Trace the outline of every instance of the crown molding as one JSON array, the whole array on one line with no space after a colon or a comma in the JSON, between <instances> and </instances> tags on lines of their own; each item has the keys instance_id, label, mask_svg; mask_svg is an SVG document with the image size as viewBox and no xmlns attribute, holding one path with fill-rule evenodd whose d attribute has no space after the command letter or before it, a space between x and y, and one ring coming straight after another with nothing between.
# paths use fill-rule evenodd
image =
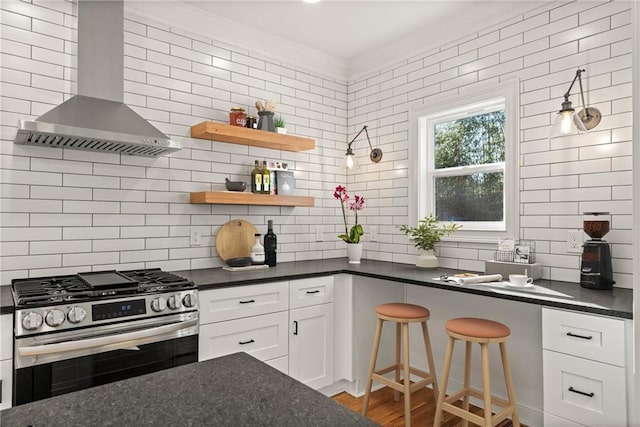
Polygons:
<instances>
[{"instance_id":1,"label":"crown molding","mask_svg":"<svg viewBox=\"0 0 640 427\"><path fill-rule=\"evenodd\" d=\"M348 78L347 73L347 63L340 59L297 44L289 40L277 37L245 25L225 19L182 2L128 1L125 5L125 12L130 13L144 20L149 20L157 22L176 30L180 30L232 47L238 48L251 53L257 53L273 59L284 65L290 64L308 71L312 74L325 76L329 78L344 81Z\"/></svg>"}]
</instances>

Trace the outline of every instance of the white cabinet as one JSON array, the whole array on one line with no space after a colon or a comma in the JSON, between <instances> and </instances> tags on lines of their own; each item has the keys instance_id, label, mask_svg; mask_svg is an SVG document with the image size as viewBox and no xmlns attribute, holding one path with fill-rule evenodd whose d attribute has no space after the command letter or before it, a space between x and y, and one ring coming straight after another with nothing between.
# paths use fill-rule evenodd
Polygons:
<instances>
[{"instance_id":1,"label":"white cabinet","mask_svg":"<svg viewBox=\"0 0 640 427\"><path fill-rule=\"evenodd\" d=\"M314 278L208 290L199 293L200 305L199 361L237 352L246 352L313 388L319 388L330 385L333 381L334 339L333 286L333 276Z\"/></svg>"},{"instance_id":2,"label":"white cabinet","mask_svg":"<svg viewBox=\"0 0 640 427\"><path fill-rule=\"evenodd\" d=\"M199 360L205 360L237 352L245 352L263 361L267 361L273 359L286 356L288 352L288 313L285 311L209 324L200 326L199 339Z\"/></svg>"},{"instance_id":3,"label":"white cabinet","mask_svg":"<svg viewBox=\"0 0 640 427\"><path fill-rule=\"evenodd\" d=\"M200 323L205 324L275 312L289 310L289 282L283 281L263 284L222 288L199 292L200 308Z\"/></svg>"},{"instance_id":4,"label":"white cabinet","mask_svg":"<svg viewBox=\"0 0 640 427\"><path fill-rule=\"evenodd\" d=\"M308 307L291 310L290 314L291 322L289 358L289 375L307 385L316 389L330 385L333 381L333 303L327 303Z\"/></svg>"},{"instance_id":5,"label":"white cabinet","mask_svg":"<svg viewBox=\"0 0 640 427\"><path fill-rule=\"evenodd\" d=\"M321 277L291 281L289 289L290 295L289 368L289 375L307 385L316 389L333 384L334 340L333 288L334 282L332 276Z\"/></svg>"},{"instance_id":6,"label":"white cabinet","mask_svg":"<svg viewBox=\"0 0 640 427\"><path fill-rule=\"evenodd\" d=\"M543 361L544 411L548 415L549 425L561 425L557 418L586 426L627 425L625 358L625 326L624 321L617 319L553 309L543 308L542 318L543 340Z\"/></svg>"},{"instance_id":7,"label":"white cabinet","mask_svg":"<svg viewBox=\"0 0 640 427\"><path fill-rule=\"evenodd\" d=\"M200 306L199 352L199 360L201 361L241 351L246 352L263 361L271 363L287 374L287 369L283 368L287 364L289 319L288 309L289 305L289 282L275 282L265 284L223 288L199 292Z\"/></svg>"},{"instance_id":8,"label":"white cabinet","mask_svg":"<svg viewBox=\"0 0 640 427\"><path fill-rule=\"evenodd\" d=\"M13 319L12 314L0 315L0 379L2 384L1 393L0 410L12 407L12 379L13 375L12 351L13 347L12 342L13 338L12 335L13 327L12 328Z\"/></svg>"}]
</instances>

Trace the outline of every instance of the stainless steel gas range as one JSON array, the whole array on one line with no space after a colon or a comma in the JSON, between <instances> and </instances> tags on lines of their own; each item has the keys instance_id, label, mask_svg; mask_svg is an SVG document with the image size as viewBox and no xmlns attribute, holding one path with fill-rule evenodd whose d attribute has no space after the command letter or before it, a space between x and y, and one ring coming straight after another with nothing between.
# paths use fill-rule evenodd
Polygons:
<instances>
[{"instance_id":1,"label":"stainless steel gas range","mask_svg":"<svg viewBox=\"0 0 640 427\"><path fill-rule=\"evenodd\" d=\"M158 269L90 272L64 276L14 279L12 285L15 308L14 323L14 405L21 404L197 361L198 343L198 302L196 285L184 278Z\"/></svg>"}]
</instances>

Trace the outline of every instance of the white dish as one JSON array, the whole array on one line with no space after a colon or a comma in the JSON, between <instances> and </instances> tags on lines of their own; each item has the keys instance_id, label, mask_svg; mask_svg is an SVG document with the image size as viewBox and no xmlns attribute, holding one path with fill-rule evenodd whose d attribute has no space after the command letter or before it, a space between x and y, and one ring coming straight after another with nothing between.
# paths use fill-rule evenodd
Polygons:
<instances>
[{"instance_id":1,"label":"white dish","mask_svg":"<svg viewBox=\"0 0 640 427\"><path fill-rule=\"evenodd\" d=\"M534 286L534 284L533 283L529 283L523 286L518 285L508 282L503 282L505 283L507 287L516 288L533 288Z\"/></svg>"}]
</instances>

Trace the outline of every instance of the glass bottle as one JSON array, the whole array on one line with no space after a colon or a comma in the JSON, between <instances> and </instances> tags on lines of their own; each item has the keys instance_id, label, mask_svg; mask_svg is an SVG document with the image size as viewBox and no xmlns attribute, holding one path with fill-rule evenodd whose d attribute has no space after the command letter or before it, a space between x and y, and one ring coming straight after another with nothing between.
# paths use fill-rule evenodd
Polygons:
<instances>
[{"instance_id":1,"label":"glass bottle","mask_svg":"<svg viewBox=\"0 0 640 427\"><path fill-rule=\"evenodd\" d=\"M258 160L255 160L254 164L254 168L251 174L251 191L254 193L261 193L263 190L262 179L263 179L262 175L262 171L260 169Z\"/></svg>"},{"instance_id":2,"label":"glass bottle","mask_svg":"<svg viewBox=\"0 0 640 427\"><path fill-rule=\"evenodd\" d=\"M263 161L262 168L262 193L267 194L271 193L270 192L270 172L268 168L267 163L266 161Z\"/></svg>"},{"instance_id":3,"label":"glass bottle","mask_svg":"<svg viewBox=\"0 0 640 427\"><path fill-rule=\"evenodd\" d=\"M273 231L273 221L268 219L268 230L264 237L265 261L266 264L271 267L276 266L276 257L277 241L277 237Z\"/></svg>"},{"instance_id":4,"label":"glass bottle","mask_svg":"<svg viewBox=\"0 0 640 427\"><path fill-rule=\"evenodd\" d=\"M263 246L260 241L260 233L255 233L255 242L251 249L250 256L253 264L265 264L265 250Z\"/></svg>"}]
</instances>

